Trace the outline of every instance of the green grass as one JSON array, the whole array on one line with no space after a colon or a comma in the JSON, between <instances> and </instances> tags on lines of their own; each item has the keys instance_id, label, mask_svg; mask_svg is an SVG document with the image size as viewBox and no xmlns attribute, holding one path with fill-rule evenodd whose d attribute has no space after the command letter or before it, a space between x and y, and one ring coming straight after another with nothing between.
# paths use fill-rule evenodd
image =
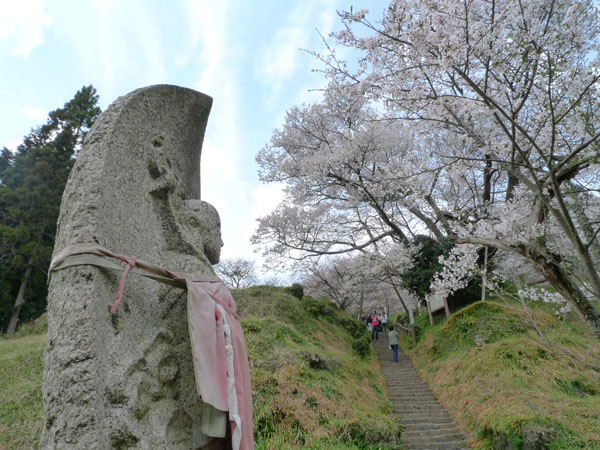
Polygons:
<instances>
[{"instance_id":1,"label":"green grass","mask_svg":"<svg viewBox=\"0 0 600 450\"><path fill-rule=\"evenodd\" d=\"M549 346L539 337L519 304L494 300L486 302L477 302L454 313L448 321L444 319L430 327L428 322L420 318L421 337L415 348L406 342L402 344L420 373L431 385L436 395L470 437L470 443L478 449L509 448L534 448L532 442L544 443L542 448L555 449L600 449L600 373L568 356L556 347ZM600 361L600 343L574 315L570 315L561 331L561 321L551 313L547 305L530 303L529 309L538 327L548 338L579 357L596 364Z\"/></svg>"},{"instance_id":2,"label":"green grass","mask_svg":"<svg viewBox=\"0 0 600 450\"><path fill-rule=\"evenodd\" d=\"M430 327L427 314L416 318L416 324L421 330L416 347L406 338L402 344L420 373L431 385L438 398L467 433L474 449L525 448L536 440L550 449L600 449L600 373L547 345L538 337L519 304L494 300L476 303L455 312L447 322L443 314L436 315L434 327ZM283 289L263 286L233 291L246 338L252 373L256 449L364 449L397 448L401 427L392 417L378 363L359 343L364 336L364 329L333 305L325 301L306 298L298 300ZM41 395L42 355L45 341L43 316L38 322L23 327L15 338L0 338L0 449L36 449L43 422ZM579 357L597 364L600 359L600 341L592 336L585 325L571 315L561 328L561 320L553 315L548 305L531 303L529 308L538 326L548 338Z\"/></svg>"},{"instance_id":3,"label":"green grass","mask_svg":"<svg viewBox=\"0 0 600 450\"><path fill-rule=\"evenodd\" d=\"M402 426L392 417L390 403L383 388L385 384L375 357L362 349L358 354L351 344L365 336L365 330L330 302L308 298L298 300L283 288L262 286L233 291L245 335L252 373L254 428L257 449L397 449ZM0 338L0 449L14 450L37 448L43 423L41 391L42 357L45 340L45 316L38 321L23 327L15 338Z\"/></svg>"},{"instance_id":4,"label":"green grass","mask_svg":"<svg viewBox=\"0 0 600 450\"><path fill-rule=\"evenodd\" d=\"M366 330L329 302L307 298L299 300L283 289L270 287L255 287L234 292L244 331L251 365L254 409L255 439L257 449L298 449L303 448L326 449L369 449L398 448L401 426L391 415L391 406L383 388L384 382L375 356L353 350L353 342L361 339Z\"/></svg>"},{"instance_id":5,"label":"green grass","mask_svg":"<svg viewBox=\"0 0 600 450\"><path fill-rule=\"evenodd\" d=\"M38 334L9 339L0 337L0 449L32 449L37 447L43 423L41 383L42 373L42 359L45 342L45 334Z\"/></svg>"},{"instance_id":6,"label":"green grass","mask_svg":"<svg viewBox=\"0 0 600 450\"><path fill-rule=\"evenodd\" d=\"M525 448L536 440L549 449L600 449L600 373L547 345L538 337L519 304L494 300L483 303L476 303L455 312L447 322L443 314L436 315L434 327L430 327L427 314L416 318L416 324L421 330L416 347L405 338L402 344L420 373L431 385L438 398L468 435L474 449ZM263 286L233 291L246 338L252 373L256 449L364 449L397 448L401 427L392 417L378 363L360 344L365 330L329 302L307 298L298 300L283 289ZM36 449L43 422L41 395L42 355L45 341L43 316L39 321L23 327L15 338L0 338L0 449ZM563 327L548 305L530 303L529 308L538 326L548 338L579 357L597 364L600 359L600 341L592 336L585 325L570 314Z\"/></svg>"}]
</instances>

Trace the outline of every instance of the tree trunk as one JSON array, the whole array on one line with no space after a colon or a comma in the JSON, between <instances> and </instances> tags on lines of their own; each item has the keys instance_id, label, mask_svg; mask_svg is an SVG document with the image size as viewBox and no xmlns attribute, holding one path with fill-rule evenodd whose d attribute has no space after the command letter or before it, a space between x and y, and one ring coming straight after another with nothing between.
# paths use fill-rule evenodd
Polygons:
<instances>
[{"instance_id":1,"label":"tree trunk","mask_svg":"<svg viewBox=\"0 0 600 450\"><path fill-rule=\"evenodd\" d=\"M7 336L12 336L16 331L18 320L19 315L21 308L25 301L25 290L32 272L32 265L31 260L23 276L16 300L14 305L14 309L11 317L7 331Z\"/></svg>"},{"instance_id":2,"label":"tree trunk","mask_svg":"<svg viewBox=\"0 0 600 450\"><path fill-rule=\"evenodd\" d=\"M593 226L585 212L585 208L580 198L577 196L576 187L571 183L571 189L576 193L570 197L573 202L572 210L576 219L579 224L582 233L586 240L586 247L589 248L590 253L596 266L600 263L600 246L597 234Z\"/></svg>"},{"instance_id":3,"label":"tree trunk","mask_svg":"<svg viewBox=\"0 0 600 450\"><path fill-rule=\"evenodd\" d=\"M409 311L399 291L395 285L393 283L392 286L398 297L407 314L409 314Z\"/></svg>"},{"instance_id":4,"label":"tree trunk","mask_svg":"<svg viewBox=\"0 0 600 450\"><path fill-rule=\"evenodd\" d=\"M451 226L447 218L444 213L437 205L431 195L427 195L424 200L429 204L437 218L440 222L442 224L442 228L446 231L448 237L451 238L454 234Z\"/></svg>"},{"instance_id":5,"label":"tree trunk","mask_svg":"<svg viewBox=\"0 0 600 450\"><path fill-rule=\"evenodd\" d=\"M490 204L491 199L491 192L492 188L491 183L493 171L492 173L492 163L490 154L485 154L485 161L486 161L483 174L483 183L484 187L483 198L484 205ZM487 214L487 211L484 211L484 214Z\"/></svg>"},{"instance_id":6,"label":"tree trunk","mask_svg":"<svg viewBox=\"0 0 600 450\"><path fill-rule=\"evenodd\" d=\"M486 299L487 280L488 260L488 250L488 246L484 247L484 259L482 275L482 282L481 301L485 301Z\"/></svg>"},{"instance_id":7,"label":"tree trunk","mask_svg":"<svg viewBox=\"0 0 600 450\"><path fill-rule=\"evenodd\" d=\"M576 311L585 320L592 331L600 338L600 311L595 307L558 264L553 261L553 258L548 258L531 249L526 249L525 254L535 267L557 291L575 307Z\"/></svg>"},{"instance_id":8,"label":"tree trunk","mask_svg":"<svg viewBox=\"0 0 600 450\"><path fill-rule=\"evenodd\" d=\"M360 296L359 313L359 321L362 321L363 314L364 298L364 291L361 290Z\"/></svg>"},{"instance_id":9,"label":"tree trunk","mask_svg":"<svg viewBox=\"0 0 600 450\"><path fill-rule=\"evenodd\" d=\"M517 253L526 258L532 263L534 267L574 308L581 318L585 320L592 331L600 338L600 311L581 290L576 283L570 276L560 265L560 256L549 253L546 249L539 250L525 244L521 244L511 245L497 239L471 237L458 238L457 243L470 243L478 245L487 245L495 247L511 252Z\"/></svg>"}]
</instances>

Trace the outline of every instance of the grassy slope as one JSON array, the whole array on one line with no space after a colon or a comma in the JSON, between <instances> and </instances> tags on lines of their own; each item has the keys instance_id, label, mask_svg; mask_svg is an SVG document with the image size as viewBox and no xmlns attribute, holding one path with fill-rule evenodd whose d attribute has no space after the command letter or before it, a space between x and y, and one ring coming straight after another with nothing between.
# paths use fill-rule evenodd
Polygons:
<instances>
[{"instance_id":1,"label":"grassy slope","mask_svg":"<svg viewBox=\"0 0 600 450\"><path fill-rule=\"evenodd\" d=\"M42 409L41 381L42 367L42 356L45 343L45 333L10 339L0 338L0 449L27 449L36 448L43 424Z\"/></svg>"},{"instance_id":2,"label":"grassy slope","mask_svg":"<svg viewBox=\"0 0 600 450\"><path fill-rule=\"evenodd\" d=\"M254 405L255 438L258 449L315 448L329 449L366 448L382 448L383 442L391 443L398 439L400 431L399 423L391 418L391 406L383 390L384 382L375 357L360 358L352 351L348 329L352 330L355 322L328 302L307 299L297 300L279 288L256 287L234 293L242 321L251 362Z\"/></svg>"},{"instance_id":3,"label":"grassy slope","mask_svg":"<svg viewBox=\"0 0 600 450\"><path fill-rule=\"evenodd\" d=\"M527 321L528 317L520 305L500 302L478 302L455 313L446 324L443 320L430 329L426 316L421 318L419 325L425 330L416 347L406 341L402 344L423 377L428 380L439 399L470 436L471 443L477 448L526 448L527 441L545 442L546 448L557 449L587 448L600 450L600 373L568 356L562 355L560 350L547 346ZM569 351L596 365L600 365L600 341L592 336L585 325L572 318L566 322L561 332L561 321L553 316L546 305L533 305L529 307L538 326L547 337Z\"/></svg>"},{"instance_id":4,"label":"grassy slope","mask_svg":"<svg viewBox=\"0 0 600 450\"><path fill-rule=\"evenodd\" d=\"M246 338L251 365L254 407L255 434L257 449L319 448L326 449L383 448L382 443L398 441L400 426L391 416L390 405L382 388L384 383L375 357L359 358L351 348L352 339L347 330L353 328L353 321L325 301L297 300L281 288L256 287L234 292ZM41 392L42 355L46 338L39 323L21 332L21 338L0 339L0 449L36 449L43 422ZM22 336L28 332L35 334Z\"/></svg>"}]
</instances>

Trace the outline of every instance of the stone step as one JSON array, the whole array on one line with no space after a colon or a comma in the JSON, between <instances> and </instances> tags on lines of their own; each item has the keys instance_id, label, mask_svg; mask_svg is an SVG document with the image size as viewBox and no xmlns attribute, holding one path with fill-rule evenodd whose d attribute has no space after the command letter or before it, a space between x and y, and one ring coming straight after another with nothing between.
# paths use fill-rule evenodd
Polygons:
<instances>
[{"instance_id":1,"label":"stone step","mask_svg":"<svg viewBox=\"0 0 600 450\"><path fill-rule=\"evenodd\" d=\"M390 375L390 381L396 384L400 384L409 386L422 385L426 385L424 381L419 377L415 375L404 375L393 372L386 373L384 370L383 375Z\"/></svg>"},{"instance_id":2,"label":"stone step","mask_svg":"<svg viewBox=\"0 0 600 450\"><path fill-rule=\"evenodd\" d=\"M445 413L442 407L436 402L431 402L429 403L408 404L404 403L392 403L394 410L398 413L411 413L420 412L423 414L441 413Z\"/></svg>"},{"instance_id":3,"label":"stone step","mask_svg":"<svg viewBox=\"0 0 600 450\"><path fill-rule=\"evenodd\" d=\"M429 417L436 420L443 417L450 421L452 420L443 408L440 407L437 411L429 409L407 409L403 405L394 410L395 415L399 416L401 415L407 418L411 418L415 416L424 417Z\"/></svg>"},{"instance_id":4,"label":"stone step","mask_svg":"<svg viewBox=\"0 0 600 450\"><path fill-rule=\"evenodd\" d=\"M421 395L428 395L432 396L434 395L432 391L428 389L409 390L405 389L397 388L390 388L388 385L388 392L393 393L401 394L407 396L413 397Z\"/></svg>"},{"instance_id":5,"label":"stone step","mask_svg":"<svg viewBox=\"0 0 600 450\"><path fill-rule=\"evenodd\" d=\"M406 436L402 435L402 441L405 445L410 444L422 443L424 444L442 442L453 442L466 441L465 436L462 432L444 433L437 433L424 432L420 433L412 434Z\"/></svg>"},{"instance_id":6,"label":"stone step","mask_svg":"<svg viewBox=\"0 0 600 450\"><path fill-rule=\"evenodd\" d=\"M407 399L408 402L415 400L423 399L432 400L436 400L432 392L431 391L413 392L407 392L394 390L390 390L388 387L388 392L390 397L392 396Z\"/></svg>"},{"instance_id":7,"label":"stone step","mask_svg":"<svg viewBox=\"0 0 600 450\"><path fill-rule=\"evenodd\" d=\"M390 397L394 397L406 399L409 401L412 399L436 399L431 391L416 391L410 392L395 390L390 390L388 387L388 390Z\"/></svg>"},{"instance_id":8,"label":"stone step","mask_svg":"<svg viewBox=\"0 0 600 450\"><path fill-rule=\"evenodd\" d=\"M428 387L426 383L420 378L415 376L402 376L398 374L394 373L387 374L383 372L384 376L390 376L390 384L405 386L410 387L423 386Z\"/></svg>"},{"instance_id":9,"label":"stone step","mask_svg":"<svg viewBox=\"0 0 600 450\"><path fill-rule=\"evenodd\" d=\"M432 393L431 389L426 385L422 383L416 384L395 384L391 385L386 383L389 389L391 389L403 392L428 392Z\"/></svg>"},{"instance_id":10,"label":"stone step","mask_svg":"<svg viewBox=\"0 0 600 450\"><path fill-rule=\"evenodd\" d=\"M447 420L442 422L428 422L422 419L416 422L402 422L402 425L404 425L404 432L422 430L428 429L429 430L442 430L456 428L456 426L451 420Z\"/></svg>"},{"instance_id":11,"label":"stone step","mask_svg":"<svg viewBox=\"0 0 600 450\"><path fill-rule=\"evenodd\" d=\"M420 380L409 380L403 379L394 383L388 384L388 386L392 386L400 388L405 390L418 389L431 389L425 383ZM396 375L386 375L392 377L396 378Z\"/></svg>"},{"instance_id":12,"label":"stone step","mask_svg":"<svg viewBox=\"0 0 600 450\"><path fill-rule=\"evenodd\" d=\"M468 448L466 441L446 441L448 442L438 443L439 444L429 443L405 444L405 450L467 450Z\"/></svg>"},{"instance_id":13,"label":"stone step","mask_svg":"<svg viewBox=\"0 0 600 450\"><path fill-rule=\"evenodd\" d=\"M421 413L419 414L395 413L394 416L402 423L407 425L410 424L417 424L422 423L427 424L441 424L452 423L450 419L447 414L428 414L426 415Z\"/></svg>"},{"instance_id":14,"label":"stone step","mask_svg":"<svg viewBox=\"0 0 600 450\"><path fill-rule=\"evenodd\" d=\"M455 426L451 426L450 428L445 428L429 429L428 427L424 427L418 430L412 430L406 429L403 431L402 438L404 440L409 440L412 438L421 438L424 436L428 439L432 439L441 437L448 438L453 436L459 439L464 438L464 434Z\"/></svg>"},{"instance_id":15,"label":"stone step","mask_svg":"<svg viewBox=\"0 0 600 450\"><path fill-rule=\"evenodd\" d=\"M439 405L438 401L432 397L427 398L423 397L418 398L412 397L407 397L395 396L391 395L390 398L391 403L400 407L404 407L405 405L409 407L413 405L426 404L435 404Z\"/></svg>"},{"instance_id":16,"label":"stone step","mask_svg":"<svg viewBox=\"0 0 600 450\"><path fill-rule=\"evenodd\" d=\"M433 395L433 392L427 387L420 386L420 387L407 388L403 386L391 386L391 388L388 384L388 391L392 391L402 393L412 394L427 393Z\"/></svg>"},{"instance_id":17,"label":"stone step","mask_svg":"<svg viewBox=\"0 0 600 450\"><path fill-rule=\"evenodd\" d=\"M413 379L409 377L400 378L397 374L390 374L391 377L396 378L396 380L390 382L391 385L404 387L405 388L422 388L424 387L429 389L429 387L420 379L415 378ZM383 376L386 376L385 372Z\"/></svg>"},{"instance_id":18,"label":"stone step","mask_svg":"<svg viewBox=\"0 0 600 450\"><path fill-rule=\"evenodd\" d=\"M407 424L430 423L453 423L450 417L445 413L433 413L426 414L422 411L411 412L402 412L394 413L394 416L399 419L403 423Z\"/></svg>"},{"instance_id":19,"label":"stone step","mask_svg":"<svg viewBox=\"0 0 600 450\"><path fill-rule=\"evenodd\" d=\"M388 392L409 397L417 397L422 395L429 396L434 396L433 392L431 390L427 389L412 390L408 390L397 388L390 388L388 385Z\"/></svg>"},{"instance_id":20,"label":"stone step","mask_svg":"<svg viewBox=\"0 0 600 450\"><path fill-rule=\"evenodd\" d=\"M392 385L404 386L408 388L417 387L428 387L422 379L412 376L413 377L407 376L401 376L397 374L391 373L393 374L387 374L384 372L384 376L387 376L394 380Z\"/></svg>"},{"instance_id":21,"label":"stone step","mask_svg":"<svg viewBox=\"0 0 600 450\"><path fill-rule=\"evenodd\" d=\"M405 403L401 405L402 411L412 412L413 411L443 412L444 411L437 401L431 402L426 402L415 404L407 404Z\"/></svg>"},{"instance_id":22,"label":"stone step","mask_svg":"<svg viewBox=\"0 0 600 450\"><path fill-rule=\"evenodd\" d=\"M424 383L422 379L413 372L412 374L389 370L383 370L384 375L387 374L392 375L394 381L397 381L403 383Z\"/></svg>"}]
</instances>

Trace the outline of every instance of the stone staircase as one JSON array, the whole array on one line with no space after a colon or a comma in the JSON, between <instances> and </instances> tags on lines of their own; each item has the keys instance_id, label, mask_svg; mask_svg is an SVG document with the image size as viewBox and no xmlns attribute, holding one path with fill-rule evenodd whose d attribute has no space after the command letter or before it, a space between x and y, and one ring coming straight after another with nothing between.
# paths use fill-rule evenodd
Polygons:
<instances>
[{"instance_id":1,"label":"stone staircase","mask_svg":"<svg viewBox=\"0 0 600 450\"><path fill-rule=\"evenodd\" d=\"M381 333L378 340L373 341L374 347L377 353L387 385L388 394L393 407L394 414L405 427L402 436L402 441L407 450L450 450L467 449L466 436L456 425L435 398L429 387L416 373L411 363L403 352L399 348L398 363L393 363L393 355L388 346L388 339L386 333Z\"/></svg>"}]
</instances>

